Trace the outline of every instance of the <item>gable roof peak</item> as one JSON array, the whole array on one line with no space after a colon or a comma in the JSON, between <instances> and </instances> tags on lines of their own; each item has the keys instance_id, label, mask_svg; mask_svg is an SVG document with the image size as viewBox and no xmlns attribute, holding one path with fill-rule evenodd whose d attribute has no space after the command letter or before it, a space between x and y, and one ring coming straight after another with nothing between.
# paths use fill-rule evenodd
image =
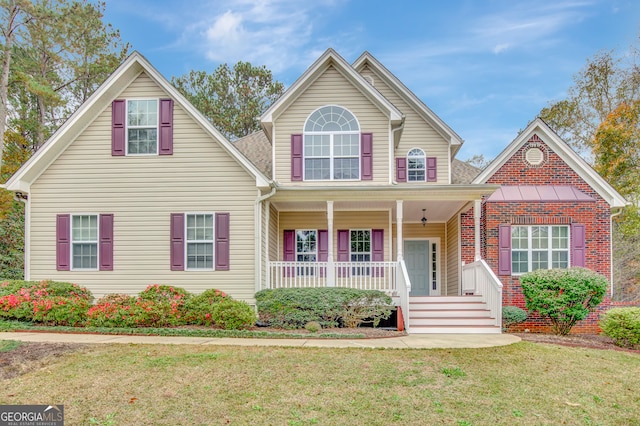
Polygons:
<instances>
[{"instance_id":1,"label":"gable roof peak","mask_svg":"<svg viewBox=\"0 0 640 426\"><path fill-rule=\"evenodd\" d=\"M581 157L540 117L536 117L516 137L471 183L478 184L484 184L523 146L535 135L552 150L603 198L607 201L612 208L619 208L628 205L627 201Z\"/></svg>"},{"instance_id":2,"label":"gable roof peak","mask_svg":"<svg viewBox=\"0 0 640 426\"><path fill-rule=\"evenodd\" d=\"M268 137L271 137L271 131L274 119L278 114L278 112L283 110L290 106L301 93L307 88L331 65L335 66L346 79L354 85L374 104L382 111L384 111L394 125L400 125L404 120L404 115L388 100L383 96L372 86L340 55L332 48L328 48L310 67L306 69L300 77L286 90L284 94L265 111L260 118L260 122Z\"/></svg>"}]
</instances>

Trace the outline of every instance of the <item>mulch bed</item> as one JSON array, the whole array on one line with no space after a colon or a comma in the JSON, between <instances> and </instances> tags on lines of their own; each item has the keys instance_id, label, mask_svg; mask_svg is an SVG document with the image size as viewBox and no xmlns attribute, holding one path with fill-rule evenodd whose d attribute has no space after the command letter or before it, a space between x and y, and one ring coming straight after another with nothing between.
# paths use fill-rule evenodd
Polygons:
<instances>
[{"instance_id":1,"label":"mulch bed","mask_svg":"<svg viewBox=\"0 0 640 426\"><path fill-rule=\"evenodd\" d=\"M614 350L623 351L640 354L640 350L626 349L615 345L612 339L604 335L586 334L571 334L567 336L560 336L551 334L531 333L512 333L515 335L519 336L522 340L540 343L554 344L572 347L582 347L591 349Z\"/></svg>"}]
</instances>

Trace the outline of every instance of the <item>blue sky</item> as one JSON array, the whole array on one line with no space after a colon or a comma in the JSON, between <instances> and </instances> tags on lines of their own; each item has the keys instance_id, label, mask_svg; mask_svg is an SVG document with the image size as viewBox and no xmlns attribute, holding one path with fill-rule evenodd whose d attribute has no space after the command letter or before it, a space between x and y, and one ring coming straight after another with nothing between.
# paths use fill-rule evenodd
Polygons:
<instances>
[{"instance_id":1,"label":"blue sky","mask_svg":"<svg viewBox=\"0 0 640 426\"><path fill-rule=\"evenodd\" d=\"M272 69L275 78L288 86L330 46L351 63L366 49L377 58L466 141L457 158L465 159L475 154L484 154L487 159L493 158L549 103L564 98L574 76L595 53L612 49L623 55L636 41L640 32L640 0L544 0L526 1L504 0L428 1L386 0L108 0L105 20L121 31L122 39L144 55L167 78L184 74L194 69L212 72L220 63L234 64L240 60Z\"/></svg>"}]
</instances>

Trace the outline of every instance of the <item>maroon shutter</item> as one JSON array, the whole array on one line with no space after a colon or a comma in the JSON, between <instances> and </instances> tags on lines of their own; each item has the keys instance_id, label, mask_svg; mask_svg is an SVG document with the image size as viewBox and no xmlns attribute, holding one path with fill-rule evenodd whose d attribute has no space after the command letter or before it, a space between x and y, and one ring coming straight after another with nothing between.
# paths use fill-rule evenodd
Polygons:
<instances>
[{"instance_id":1,"label":"maroon shutter","mask_svg":"<svg viewBox=\"0 0 640 426\"><path fill-rule=\"evenodd\" d=\"M318 261L322 262L326 262L328 259L328 253L329 249L328 244L328 230L318 230Z\"/></svg>"},{"instance_id":2,"label":"maroon shutter","mask_svg":"<svg viewBox=\"0 0 640 426\"><path fill-rule=\"evenodd\" d=\"M427 182L436 182L437 180L437 158L435 157L426 157L426 178Z\"/></svg>"},{"instance_id":3,"label":"maroon shutter","mask_svg":"<svg viewBox=\"0 0 640 426\"><path fill-rule=\"evenodd\" d=\"M296 235L295 230L285 230L283 240L284 238L283 245L283 260L287 262L291 262L295 261L296 246Z\"/></svg>"},{"instance_id":4,"label":"maroon shutter","mask_svg":"<svg viewBox=\"0 0 640 426\"><path fill-rule=\"evenodd\" d=\"M159 155L173 155L173 109L174 101L171 99L160 99L159 116L159 132L158 136L159 148Z\"/></svg>"},{"instance_id":5,"label":"maroon shutter","mask_svg":"<svg viewBox=\"0 0 640 426\"><path fill-rule=\"evenodd\" d=\"M373 169L372 146L372 133L361 133L361 180L373 180L373 174L372 167Z\"/></svg>"},{"instance_id":6,"label":"maroon shutter","mask_svg":"<svg viewBox=\"0 0 640 426\"><path fill-rule=\"evenodd\" d=\"M303 135L299 134L292 134L291 137L291 181L303 181Z\"/></svg>"},{"instance_id":7,"label":"maroon shutter","mask_svg":"<svg viewBox=\"0 0 640 426\"><path fill-rule=\"evenodd\" d=\"M56 220L56 262L58 271L70 271L70 256L71 252L70 245L70 214L58 214Z\"/></svg>"},{"instance_id":8,"label":"maroon shutter","mask_svg":"<svg viewBox=\"0 0 640 426\"><path fill-rule=\"evenodd\" d=\"M171 214L170 225L170 254L171 270L176 271L182 271L185 269L184 264L185 242L184 244L184 222L185 218L183 213L175 213Z\"/></svg>"},{"instance_id":9,"label":"maroon shutter","mask_svg":"<svg viewBox=\"0 0 640 426\"><path fill-rule=\"evenodd\" d=\"M586 226L583 224L571 224L571 266L586 267Z\"/></svg>"},{"instance_id":10,"label":"maroon shutter","mask_svg":"<svg viewBox=\"0 0 640 426\"><path fill-rule=\"evenodd\" d=\"M296 259L296 230L285 230L283 236L283 260L286 262L294 262ZM283 270L283 275L286 277L290 277L295 276L295 269L292 267L285 267Z\"/></svg>"},{"instance_id":11,"label":"maroon shutter","mask_svg":"<svg viewBox=\"0 0 640 426\"><path fill-rule=\"evenodd\" d=\"M498 275L511 275L511 225L499 225L498 248L499 248L498 259Z\"/></svg>"},{"instance_id":12,"label":"maroon shutter","mask_svg":"<svg viewBox=\"0 0 640 426\"><path fill-rule=\"evenodd\" d=\"M125 156L125 144L126 138L125 136L126 128L125 124L126 120L126 100L114 100L112 103L112 156Z\"/></svg>"},{"instance_id":13,"label":"maroon shutter","mask_svg":"<svg viewBox=\"0 0 640 426\"><path fill-rule=\"evenodd\" d=\"M372 243L371 241L372 255L372 261L377 262L384 262L384 233L383 229L374 229L371 231L371 235ZM380 277L384 276L384 267L373 267L374 277Z\"/></svg>"},{"instance_id":14,"label":"maroon shutter","mask_svg":"<svg viewBox=\"0 0 640 426\"><path fill-rule=\"evenodd\" d=\"M99 235L100 246L99 253L100 258L99 267L100 271L113 271L113 241L114 231L113 227L114 219L114 214L102 214L98 217L100 221L99 228L100 237Z\"/></svg>"},{"instance_id":15,"label":"maroon shutter","mask_svg":"<svg viewBox=\"0 0 640 426\"><path fill-rule=\"evenodd\" d=\"M230 270L230 213L215 213L215 270Z\"/></svg>"},{"instance_id":16,"label":"maroon shutter","mask_svg":"<svg viewBox=\"0 0 640 426\"><path fill-rule=\"evenodd\" d=\"M407 161L406 157L396 157L396 181L399 182L406 182L407 180Z\"/></svg>"},{"instance_id":17,"label":"maroon shutter","mask_svg":"<svg viewBox=\"0 0 640 426\"><path fill-rule=\"evenodd\" d=\"M328 262L328 253L329 249L328 244L328 230L318 230L318 262ZM326 267L322 267L320 270L320 277L326 277Z\"/></svg>"},{"instance_id":18,"label":"maroon shutter","mask_svg":"<svg viewBox=\"0 0 640 426\"><path fill-rule=\"evenodd\" d=\"M349 230L337 230L337 262L346 262L350 261L349 251L350 245L350 239ZM345 277L349 276L349 268L345 267L340 267L342 268L338 268L338 277Z\"/></svg>"}]
</instances>

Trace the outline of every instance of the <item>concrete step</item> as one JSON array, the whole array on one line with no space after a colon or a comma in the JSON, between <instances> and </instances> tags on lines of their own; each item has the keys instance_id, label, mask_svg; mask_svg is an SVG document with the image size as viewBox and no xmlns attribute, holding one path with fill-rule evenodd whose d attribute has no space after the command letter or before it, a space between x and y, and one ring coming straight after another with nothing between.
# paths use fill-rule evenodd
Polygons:
<instances>
[{"instance_id":1,"label":"concrete step","mask_svg":"<svg viewBox=\"0 0 640 426\"><path fill-rule=\"evenodd\" d=\"M463 326L410 326L409 333L412 334L500 334L501 331L500 327L494 326L475 326L471 325Z\"/></svg>"},{"instance_id":2,"label":"concrete step","mask_svg":"<svg viewBox=\"0 0 640 426\"><path fill-rule=\"evenodd\" d=\"M419 303L440 303L444 302L448 303L469 302L482 302L482 296L476 295L472 295L470 296L409 296L409 302L412 303L414 302Z\"/></svg>"},{"instance_id":3,"label":"concrete step","mask_svg":"<svg viewBox=\"0 0 640 426\"><path fill-rule=\"evenodd\" d=\"M470 310L487 309L486 304L479 302L437 302L421 303L409 302L409 311L418 310L435 310L439 311L444 310Z\"/></svg>"},{"instance_id":4,"label":"concrete step","mask_svg":"<svg viewBox=\"0 0 640 426\"><path fill-rule=\"evenodd\" d=\"M410 318L436 318L459 317L465 317L469 318L476 317L490 317L490 311L485 309L466 309L462 310L438 309L418 309L410 309Z\"/></svg>"},{"instance_id":5,"label":"concrete step","mask_svg":"<svg viewBox=\"0 0 640 426\"><path fill-rule=\"evenodd\" d=\"M487 317L451 317L429 318L418 318L410 317L409 324L410 324L410 328L414 326L438 326L442 325L447 326L491 326L495 324L495 319Z\"/></svg>"}]
</instances>

